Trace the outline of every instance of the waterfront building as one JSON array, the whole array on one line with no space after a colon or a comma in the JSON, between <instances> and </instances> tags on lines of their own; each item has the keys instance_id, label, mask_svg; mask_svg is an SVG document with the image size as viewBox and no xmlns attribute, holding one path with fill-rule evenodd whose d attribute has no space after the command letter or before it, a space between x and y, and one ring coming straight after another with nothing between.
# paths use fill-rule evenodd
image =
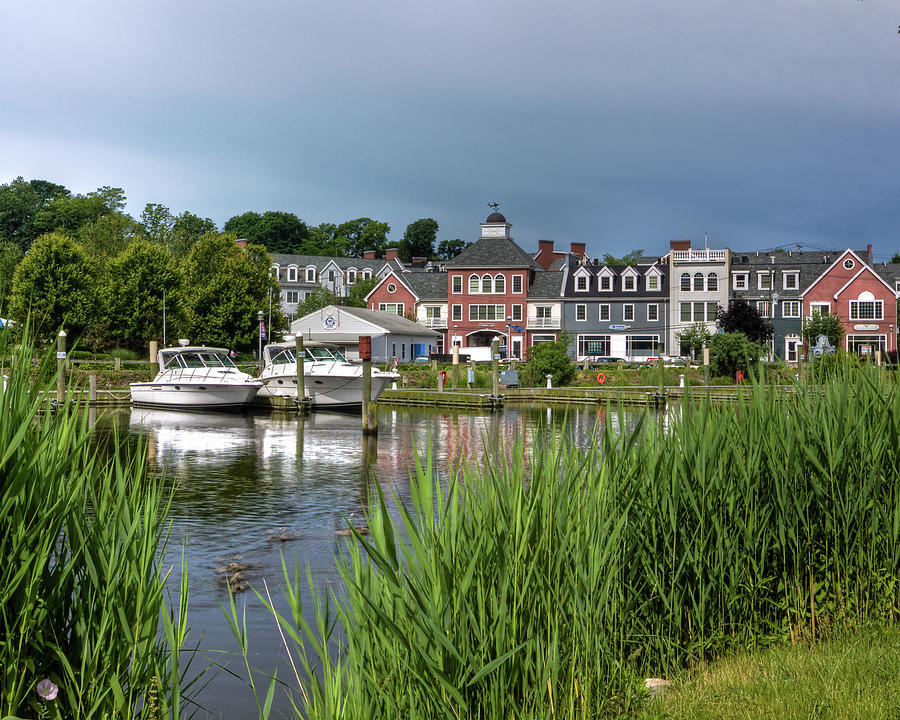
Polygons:
<instances>
[{"instance_id":1,"label":"waterfront building","mask_svg":"<svg viewBox=\"0 0 900 720\"><path fill-rule=\"evenodd\" d=\"M366 302L369 309L390 312L406 317L438 332L437 352L442 353L447 346L448 314L447 289L447 273L439 270L420 272L391 270L366 297Z\"/></svg>"}]
</instances>

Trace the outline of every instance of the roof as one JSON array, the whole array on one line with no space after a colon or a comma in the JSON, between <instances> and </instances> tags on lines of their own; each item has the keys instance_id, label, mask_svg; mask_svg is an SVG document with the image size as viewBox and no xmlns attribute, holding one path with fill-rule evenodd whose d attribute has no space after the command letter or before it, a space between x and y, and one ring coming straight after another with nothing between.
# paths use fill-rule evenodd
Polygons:
<instances>
[{"instance_id":1,"label":"roof","mask_svg":"<svg viewBox=\"0 0 900 720\"><path fill-rule=\"evenodd\" d=\"M562 294L562 288L564 273L557 271L546 271L539 273L535 273L533 281L528 289L528 300L539 298L559 298Z\"/></svg>"},{"instance_id":2,"label":"roof","mask_svg":"<svg viewBox=\"0 0 900 720\"><path fill-rule=\"evenodd\" d=\"M295 265L299 267L314 266L321 269L332 262L342 269L355 268L359 269L366 268L376 272L391 261L383 259L349 258L345 257L329 256L282 254L271 254L273 263L280 267L284 266Z\"/></svg>"},{"instance_id":3,"label":"roof","mask_svg":"<svg viewBox=\"0 0 900 720\"><path fill-rule=\"evenodd\" d=\"M482 238L477 241L453 259L445 263L446 268L526 268L543 271L542 267L511 238Z\"/></svg>"},{"instance_id":4,"label":"roof","mask_svg":"<svg viewBox=\"0 0 900 720\"><path fill-rule=\"evenodd\" d=\"M445 272L420 272L403 274L401 279L414 293L420 301L447 300L448 290L448 274Z\"/></svg>"},{"instance_id":5,"label":"roof","mask_svg":"<svg viewBox=\"0 0 900 720\"><path fill-rule=\"evenodd\" d=\"M669 300L669 275L668 266L664 264L638 265L595 265L591 263L582 265L575 262L574 257L567 274L565 288L565 297L570 299L579 298L605 298L616 299L629 298L654 299L664 302ZM575 292L575 275L585 269L591 278L587 291ZM647 290L644 279L652 268L657 270L660 277L659 290L653 291ZM626 270L637 277L636 289L632 291L624 291L622 277ZM596 277L601 274L612 274L612 285L610 291L600 291ZM720 282L724 282L726 278L720 278Z\"/></svg>"},{"instance_id":6,"label":"roof","mask_svg":"<svg viewBox=\"0 0 900 720\"><path fill-rule=\"evenodd\" d=\"M485 223L506 223L507 221L505 217L501 213L497 212L491 212L486 219Z\"/></svg>"},{"instance_id":7,"label":"roof","mask_svg":"<svg viewBox=\"0 0 900 720\"><path fill-rule=\"evenodd\" d=\"M352 307L342 306L337 309L359 319L376 325L392 334L401 335L413 335L417 336L428 335L439 337L439 333L391 312Z\"/></svg>"}]
</instances>

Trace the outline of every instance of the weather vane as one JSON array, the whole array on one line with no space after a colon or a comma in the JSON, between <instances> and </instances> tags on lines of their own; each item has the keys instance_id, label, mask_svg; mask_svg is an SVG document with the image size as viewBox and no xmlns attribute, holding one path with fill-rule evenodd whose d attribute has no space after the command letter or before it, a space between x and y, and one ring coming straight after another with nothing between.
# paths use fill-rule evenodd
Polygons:
<instances>
[{"instance_id":1,"label":"weather vane","mask_svg":"<svg viewBox=\"0 0 900 720\"><path fill-rule=\"evenodd\" d=\"M490 202L486 204L492 209L492 212L499 212L500 203L496 202Z\"/></svg>"}]
</instances>

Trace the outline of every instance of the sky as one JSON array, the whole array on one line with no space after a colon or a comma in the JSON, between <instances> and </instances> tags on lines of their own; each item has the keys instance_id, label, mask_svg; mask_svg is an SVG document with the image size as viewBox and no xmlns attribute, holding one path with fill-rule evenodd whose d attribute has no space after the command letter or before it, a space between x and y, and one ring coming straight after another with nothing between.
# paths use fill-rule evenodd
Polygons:
<instances>
[{"instance_id":1,"label":"sky","mask_svg":"<svg viewBox=\"0 0 900 720\"><path fill-rule=\"evenodd\" d=\"M475 240L494 200L512 226L512 235L525 250L537 250L537 239L553 239L558 249L586 241L589 255L665 252L673 238L734 249L873 247L877 261L900 251L900 6L896 0L647 0L623 2L495 0L294 0L128 0L1 0L0 10L0 184L20 176L55 181L80 194L107 185L124 188L133 217L149 202L223 222L248 210L291 211L311 225L367 217L389 222L393 241L417 218L432 217L439 223L438 239Z\"/></svg>"}]
</instances>

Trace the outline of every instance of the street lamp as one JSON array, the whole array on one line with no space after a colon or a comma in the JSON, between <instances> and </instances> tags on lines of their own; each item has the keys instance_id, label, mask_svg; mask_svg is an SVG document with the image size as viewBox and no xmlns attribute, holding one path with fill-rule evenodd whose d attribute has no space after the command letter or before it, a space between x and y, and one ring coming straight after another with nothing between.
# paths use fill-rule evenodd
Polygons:
<instances>
[{"instance_id":1,"label":"street lamp","mask_svg":"<svg viewBox=\"0 0 900 720\"><path fill-rule=\"evenodd\" d=\"M507 341L507 360L512 360L511 341L511 329L512 317L508 315L506 319Z\"/></svg>"},{"instance_id":2,"label":"street lamp","mask_svg":"<svg viewBox=\"0 0 900 720\"><path fill-rule=\"evenodd\" d=\"M453 328L453 337L451 340L451 347L457 344L458 340L458 325L454 325Z\"/></svg>"}]
</instances>

